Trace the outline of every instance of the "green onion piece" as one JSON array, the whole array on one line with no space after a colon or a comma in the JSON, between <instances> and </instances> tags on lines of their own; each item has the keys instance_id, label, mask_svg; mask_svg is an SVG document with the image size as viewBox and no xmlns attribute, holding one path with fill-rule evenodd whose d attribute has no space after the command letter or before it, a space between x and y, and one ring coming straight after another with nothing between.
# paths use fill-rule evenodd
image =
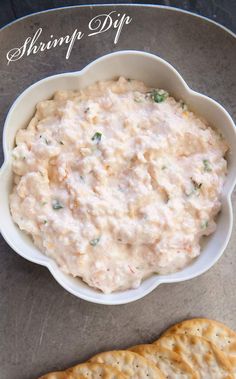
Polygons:
<instances>
[{"instance_id":1,"label":"green onion piece","mask_svg":"<svg viewBox=\"0 0 236 379\"><path fill-rule=\"evenodd\" d=\"M101 237L99 237L94 239L93 239L89 241L89 244L94 247L99 243Z\"/></svg>"},{"instance_id":2,"label":"green onion piece","mask_svg":"<svg viewBox=\"0 0 236 379\"><path fill-rule=\"evenodd\" d=\"M96 143L99 143L100 142L102 137L102 133L98 132L96 132L91 139L92 141L96 141Z\"/></svg>"},{"instance_id":3,"label":"green onion piece","mask_svg":"<svg viewBox=\"0 0 236 379\"><path fill-rule=\"evenodd\" d=\"M64 208L62 204L57 200L54 200L52 203L52 207L54 210L58 210Z\"/></svg>"},{"instance_id":4,"label":"green onion piece","mask_svg":"<svg viewBox=\"0 0 236 379\"><path fill-rule=\"evenodd\" d=\"M211 172L212 170L211 165L209 161L210 160L205 159L203 160L204 170L206 172Z\"/></svg>"},{"instance_id":5,"label":"green onion piece","mask_svg":"<svg viewBox=\"0 0 236 379\"><path fill-rule=\"evenodd\" d=\"M201 229L206 229L208 226L208 220L207 220L201 223Z\"/></svg>"},{"instance_id":6,"label":"green onion piece","mask_svg":"<svg viewBox=\"0 0 236 379\"><path fill-rule=\"evenodd\" d=\"M160 103L166 100L169 95L168 92L167 92L163 90L158 90L154 89L151 94L151 98L154 102L159 103Z\"/></svg>"}]
</instances>

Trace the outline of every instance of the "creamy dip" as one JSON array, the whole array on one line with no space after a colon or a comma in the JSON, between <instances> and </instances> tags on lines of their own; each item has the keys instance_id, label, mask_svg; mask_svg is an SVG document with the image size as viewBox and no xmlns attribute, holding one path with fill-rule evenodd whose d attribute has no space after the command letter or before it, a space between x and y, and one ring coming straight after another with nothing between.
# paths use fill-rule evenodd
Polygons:
<instances>
[{"instance_id":1,"label":"creamy dip","mask_svg":"<svg viewBox=\"0 0 236 379\"><path fill-rule=\"evenodd\" d=\"M188 110L183 102L178 102L164 91L147 88L142 82L120 78L119 80L100 82L80 91L58 91L52 99L38 103L35 115L26 129L19 130L16 136L16 146L13 151L14 188L10 198L11 213L15 222L32 237L35 244L43 253L54 259L63 271L81 279L92 286L106 293L119 290L138 287L143 279L154 273L165 274L180 270L200 254L200 241L202 236L211 234L216 228L214 218L221 208L220 197L227 169L227 163L224 157L228 147L223 138L204 121Z\"/></svg>"}]
</instances>

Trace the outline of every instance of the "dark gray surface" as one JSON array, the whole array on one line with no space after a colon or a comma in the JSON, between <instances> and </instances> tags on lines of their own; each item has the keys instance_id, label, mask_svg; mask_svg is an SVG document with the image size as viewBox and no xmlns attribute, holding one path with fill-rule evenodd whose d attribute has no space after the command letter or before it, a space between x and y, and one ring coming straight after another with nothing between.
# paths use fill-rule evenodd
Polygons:
<instances>
[{"instance_id":1,"label":"dark gray surface","mask_svg":"<svg viewBox=\"0 0 236 379\"><path fill-rule=\"evenodd\" d=\"M120 348L143 342L150 342L170 324L188 317L204 316L221 320L236 330L236 310L235 287L236 282L235 231L234 227L233 235L224 255L211 270L198 278L180 284L162 285L144 299L131 304L120 306L104 306L91 304L76 298L69 294L57 284L46 269L26 261L13 252L4 241L0 240L0 379L32 379L49 370L61 369L83 360L95 353L104 349ZM7 66L5 56L8 50L22 44L26 37L33 34L40 25L43 29L45 37L51 34L62 36L78 27L84 31L89 20L96 15L113 8L74 8L35 15L15 23L0 32L1 57L0 68L1 79L1 108L0 113L1 129L8 109L15 98L27 87L34 82L51 74L80 69L97 57L112 51L124 49L135 49L149 51L163 57L175 66L193 89L204 93L216 99L235 117L236 71L235 61L236 49L235 38L219 27L200 18L166 9L117 6L115 9L125 12L133 18L132 22L122 33L118 44L113 46L114 31L92 38L85 37L76 43L69 60L65 59L65 48L58 48L33 56L25 57Z\"/></svg>"},{"instance_id":2,"label":"dark gray surface","mask_svg":"<svg viewBox=\"0 0 236 379\"><path fill-rule=\"evenodd\" d=\"M236 31L236 0L205 0L207 1L199 0L151 0L147 1L141 0L125 0L121 1L117 0L73 0L23 0L1 0L0 25L4 25L13 20L31 13L42 11L48 9L65 6L70 6L91 4L130 3L143 3L156 4L175 7L196 13L214 20L221 24L222 24L234 31Z\"/></svg>"}]
</instances>

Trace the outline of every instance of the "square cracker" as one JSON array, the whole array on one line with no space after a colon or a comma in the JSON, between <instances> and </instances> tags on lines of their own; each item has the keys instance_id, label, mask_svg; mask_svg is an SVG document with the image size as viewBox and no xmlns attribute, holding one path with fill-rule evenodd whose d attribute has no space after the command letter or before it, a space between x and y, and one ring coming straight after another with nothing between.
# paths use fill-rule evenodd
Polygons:
<instances>
[{"instance_id":1,"label":"square cracker","mask_svg":"<svg viewBox=\"0 0 236 379\"><path fill-rule=\"evenodd\" d=\"M130 379L140 378L145 379L145 378L152 379L164 379L165 377L163 373L149 360L136 353L130 351L122 350L117 351L111 351L102 353L92 357L90 361L95 362L104 363L112 366L116 368L126 375Z\"/></svg>"},{"instance_id":2,"label":"square cracker","mask_svg":"<svg viewBox=\"0 0 236 379\"><path fill-rule=\"evenodd\" d=\"M173 379L197 379L197 376L194 371L183 359L180 355L171 350L158 345L152 344L145 344L141 345L138 345L131 348L129 350L133 351L139 354L152 361L164 374L166 378Z\"/></svg>"},{"instance_id":3,"label":"square cracker","mask_svg":"<svg viewBox=\"0 0 236 379\"><path fill-rule=\"evenodd\" d=\"M234 373L236 374L236 333L225 325L217 321L204 318L193 318L195 319L186 320L174 325L167 330L163 335L166 335L174 333L183 334L189 334L198 336L203 337L213 343L228 356L229 359L233 368Z\"/></svg>"},{"instance_id":4,"label":"square cracker","mask_svg":"<svg viewBox=\"0 0 236 379\"><path fill-rule=\"evenodd\" d=\"M169 334L162 337L154 343L159 346L167 348L179 354L195 371L199 378L204 379L233 379L233 374L232 367L228 359L221 350L215 347L216 346L204 338L196 336L184 334Z\"/></svg>"},{"instance_id":5,"label":"square cracker","mask_svg":"<svg viewBox=\"0 0 236 379\"><path fill-rule=\"evenodd\" d=\"M86 362L87 363L79 364L71 368L66 371L67 375L66 379L80 379L84 378L89 379L128 379L125 375L115 368L111 366L100 363L96 363Z\"/></svg>"}]
</instances>

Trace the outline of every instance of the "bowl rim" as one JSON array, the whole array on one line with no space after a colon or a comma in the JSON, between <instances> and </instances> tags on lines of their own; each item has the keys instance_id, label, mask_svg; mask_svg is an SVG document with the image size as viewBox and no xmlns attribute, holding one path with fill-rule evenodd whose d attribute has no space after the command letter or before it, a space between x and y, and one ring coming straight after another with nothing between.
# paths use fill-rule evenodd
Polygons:
<instances>
[{"instance_id":1,"label":"bowl rim","mask_svg":"<svg viewBox=\"0 0 236 379\"><path fill-rule=\"evenodd\" d=\"M90 302L106 305L113 305L126 304L142 298L151 292L161 284L174 283L185 281L201 275L211 268L221 257L229 241L232 232L233 222L233 216L231 196L236 182L236 173L225 195L226 202L228 207L229 225L228 231L224 242L218 252L203 268L198 270L193 274L186 274L179 278L175 278L160 276L153 274L157 279L145 289L139 292L135 293L127 299L123 299L115 298L121 293L127 293L130 289L118 292L114 292L108 295L98 292L94 288L87 286L94 291L94 297L86 295L69 287L57 273L59 268L51 259L42 253L42 259L39 259L30 257L22 251L20 246L15 246L5 233L2 227L0 231L3 237L8 244L15 252L29 261L45 266L50 272L56 281L66 290L77 297ZM153 58L166 66L175 73L176 79L184 88L187 92L189 96L195 96L207 99L216 107L220 108L221 112L227 117L236 138L236 129L232 118L222 105L213 99L205 95L191 89L177 70L168 62L164 59L154 54L143 51L135 50L120 50L115 52L109 53L99 57L92 61L79 71L67 72L48 76L28 86L15 100L9 110L3 128L3 152L4 160L0 170L0 180L6 171L11 170L9 163L11 152L7 145L7 132L11 113L21 100L34 88L41 84L56 78L74 76L82 76L96 64L113 56L132 55L138 55Z\"/></svg>"}]
</instances>

